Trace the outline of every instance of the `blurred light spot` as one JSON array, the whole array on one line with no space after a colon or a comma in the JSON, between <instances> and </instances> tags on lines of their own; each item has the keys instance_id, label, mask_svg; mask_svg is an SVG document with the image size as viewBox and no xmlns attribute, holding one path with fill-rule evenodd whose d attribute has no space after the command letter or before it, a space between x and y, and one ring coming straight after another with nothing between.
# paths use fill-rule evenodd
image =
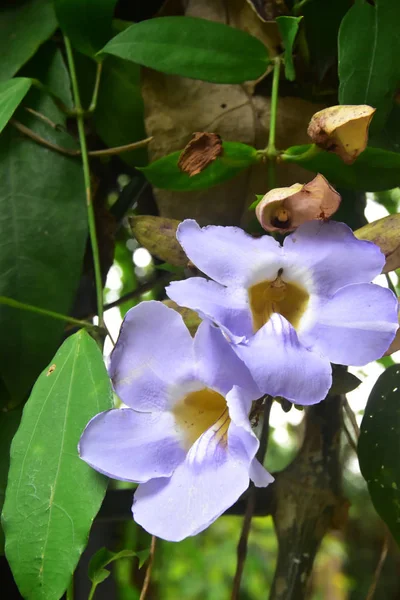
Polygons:
<instances>
[{"instance_id":1,"label":"blurred light spot","mask_svg":"<svg viewBox=\"0 0 400 600\"><path fill-rule=\"evenodd\" d=\"M126 248L131 251L133 252L137 249L139 245L136 239L132 238L131 238L127 240L126 244Z\"/></svg>"},{"instance_id":2,"label":"blurred light spot","mask_svg":"<svg viewBox=\"0 0 400 600\"><path fill-rule=\"evenodd\" d=\"M365 216L369 223L370 222L375 221L388 215L389 213L385 207L374 200L374 193L366 193L366 201Z\"/></svg>"},{"instance_id":3,"label":"blurred light spot","mask_svg":"<svg viewBox=\"0 0 400 600\"><path fill-rule=\"evenodd\" d=\"M116 264L112 265L107 274L106 287L111 290L119 290L122 284L121 280L122 276L122 269Z\"/></svg>"},{"instance_id":4,"label":"blurred light spot","mask_svg":"<svg viewBox=\"0 0 400 600\"><path fill-rule=\"evenodd\" d=\"M133 261L137 267L142 268L148 267L151 263L152 262L152 258L150 254L147 249L143 248L138 248L134 251L133 256Z\"/></svg>"},{"instance_id":5,"label":"blurred light spot","mask_svg":"<svg viewBox=\"0 0 400 600\"><path fill-rule=\"evenodd\" d=\"M130 182L131 181L131 177L127 174L123 174L125 173L121 174L120 174L117 179L118 186L122 189L127 186Z\"/></svg>"}]
</instances>

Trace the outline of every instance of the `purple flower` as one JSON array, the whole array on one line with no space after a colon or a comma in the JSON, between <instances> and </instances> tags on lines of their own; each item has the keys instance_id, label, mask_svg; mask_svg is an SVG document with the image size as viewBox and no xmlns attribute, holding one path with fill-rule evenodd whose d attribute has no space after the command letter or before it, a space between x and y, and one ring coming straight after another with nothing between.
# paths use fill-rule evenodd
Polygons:
<instances>
[{"instance_id":1,"label":"purple flower","mask_svg":"<svg viewBox=\"0 0 400 600\"><path fill-rule=\"evenodd\" d=\"M382 356L394 337L397 327L397 300L391 291L369 282L381 272L386 259L376 244L358 240L347 226L341 223L313 221L304 224L286 238L282 247L270 235L255 239L238 228L214 226L200 228L194 220L186 220L178 226L177 238L191 261L214 281L198 278L172 283L167 289L168 296L179 304L195 310L219 325L251 372L262 393L280 396L301 404L312 404L323 400L331 385L331 362L346 365L363 365Z\"/></svg>"},{"instance_id":2,"label":"purple flower","mask_svg":"<svg viewBox=\"0 0 400 600\"><path fill-rule=\"evenodd\" d=\"M140 483L135 495L132 509L135 520L152 534L173 542L201 532L236 501L249 485L249 477L258 486L267 486L273 479L255 457L259 443L251 429L248 416L252 401L260 394L245 365L237 356L221 332L209 322L202 322L193 340L179 314L161 303L152 301L142 303L129 311L124 320L119 338L111 358L110 372L116 392L129 408L111 410L99 414L90 421L80 439L80 457L97 470L113 478Z\"/></svg>"}]
</instances>

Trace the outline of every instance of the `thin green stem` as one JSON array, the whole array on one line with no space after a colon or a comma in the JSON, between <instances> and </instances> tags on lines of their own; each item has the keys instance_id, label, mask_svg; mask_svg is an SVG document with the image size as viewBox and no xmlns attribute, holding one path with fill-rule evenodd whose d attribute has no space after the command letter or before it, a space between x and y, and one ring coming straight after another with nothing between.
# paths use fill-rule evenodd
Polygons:
<instances>
[{"instance_id":1,"label":"thin green stem","mask_svg":"<svg viewBox=\"0 0 400 600\"><path fill-rule=\"evenodd\" d=\"M96 230L94 209L93 206L88 153L84 127L84 116L81 103L72 49L68 36L64 36L67 59L70 73L72 86L80 144L82 155L82 160L84 180L86 195L87 210L89 230L94 266L97 307L99 322L99 326L102 327L104 322L103 315L103 290L99 250Z\"/></svg>"},{"instance_id":2,"label":"thin green stem","mask_svg":"<svg viewBox=\"0 0 400 600\"><path fill-rule=\"evenodd\" d=\"M18 309L31 312L59 320L82 327L89 329L99 330L99 327L89 322L83 320L79 320L69 316L65 315L52 311L40 308L29 304L23 303L7 297L0 296L0 304L5 305Z\"/></svg>"},{"instance_id":3,"label":"thin green stem","mask_svg":"<svg viewBox=\"0 0 400 600\"><path fill-rule=\"evenodd\" d=\"M270 119L269 139L267 149L267 158L276 158L277 153L275 145L276 130L277 112L278 101L279 93L279 86L280 66L281 62L279 57L275 57L274 61L273 78L271 96Z\"/></svg>"},{"instance_id":4,"label":"thin green stem","mask_svg":"<svg viewBox=\"0 0 400 600\"><path fill-rule=\"evenodd\" d=\"M92 600L94 596L94 594L98 584L97 582L93 582L88 596L88 600Z\"/></svg>"},{"instance_id":5,"label":"thin green stem","mask_svg":"<svg viewBox=\"0 0 400 600\"><path fill-rule=\"evenodd\" d=\"M96 108L101 77L102 71L102 62L97 63L96 77L91 102L88 111L90 114L94 112Z\"/></svg>"}]
</instances>

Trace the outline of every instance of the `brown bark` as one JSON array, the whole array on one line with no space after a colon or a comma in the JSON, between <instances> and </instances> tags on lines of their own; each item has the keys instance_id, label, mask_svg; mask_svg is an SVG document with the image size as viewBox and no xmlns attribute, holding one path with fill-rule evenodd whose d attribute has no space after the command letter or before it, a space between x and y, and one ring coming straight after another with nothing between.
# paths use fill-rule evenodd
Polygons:
<instances>
[{"instance_id":1,"label":"brown bark","mask_svg":"<svg viewBox=\"0 0 400 600\"><path fill-rule=\"evenodd\" d=\"M316 553L325 534L332 526L336 525L337 518L346 504L341 495L341 472L339 458L339 445L342 417L342 397L335 396L307 409L305 434L302 446L294 461L281 473L276 478L274 486L275 506L273 517L279 545L278 559L270 597L270 600L302 600L306 598L307 586Z\"/></svg>"}]
</instances>

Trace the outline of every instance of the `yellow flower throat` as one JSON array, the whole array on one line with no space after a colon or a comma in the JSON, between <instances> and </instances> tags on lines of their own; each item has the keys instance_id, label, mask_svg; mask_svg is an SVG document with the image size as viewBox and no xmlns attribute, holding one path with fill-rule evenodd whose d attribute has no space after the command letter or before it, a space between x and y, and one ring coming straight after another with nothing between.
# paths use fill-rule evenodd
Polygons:
<instances>
[{"instance_id":1,"label":"yellow flower throat","mask_svg":"<svg viewBox=\"0 0 400 600\"><path fill-rule=\"evenodd\" d=\"M289 321L295 329L299 326L300 321L307 307L309 299L309 294L301 287L296 284L285 282L281 276L283 271L279 271L276 279L272 281L266 280L252 286L248 291L249 302L252 315L253 327L253 331L256 332L269 320L273 313L279 313Z\"/></svg>"},{"instance_id":2,"label":"yellow flower throat","mask_svg":"<svg viewBox=\"0 0 400 600\"><path fill-rule=\"evenodd\" d=\"M206 431L212 427L215 442L227 444L227 433L230 422L226 400L221 394L209 388L204 388L200 390L188 393L182 400L175 405L172 411L174 415L176 426L182 437L182 441L185 448L189 449L198 438Z\"/></svg>"}]
</instances>

